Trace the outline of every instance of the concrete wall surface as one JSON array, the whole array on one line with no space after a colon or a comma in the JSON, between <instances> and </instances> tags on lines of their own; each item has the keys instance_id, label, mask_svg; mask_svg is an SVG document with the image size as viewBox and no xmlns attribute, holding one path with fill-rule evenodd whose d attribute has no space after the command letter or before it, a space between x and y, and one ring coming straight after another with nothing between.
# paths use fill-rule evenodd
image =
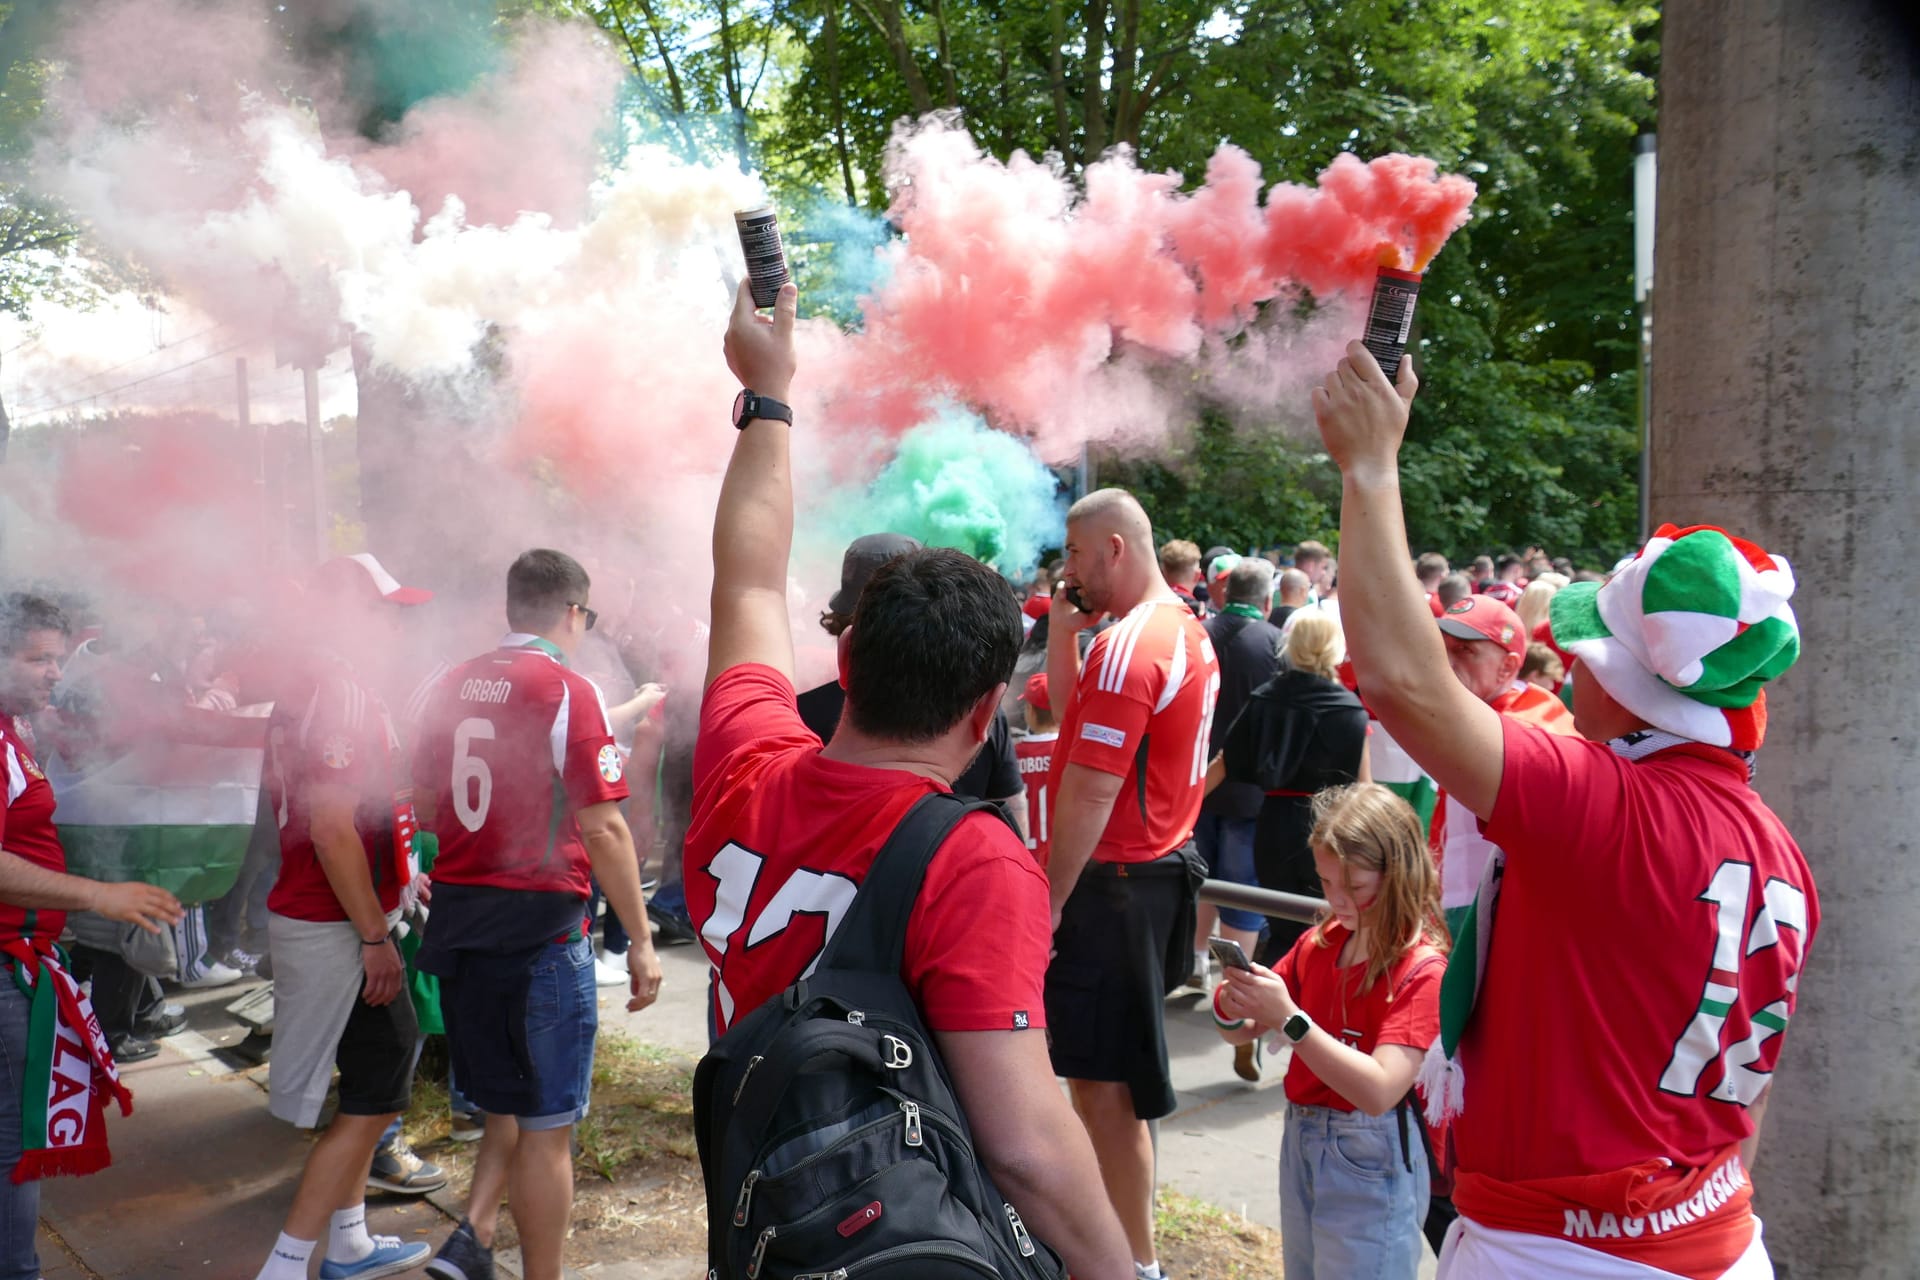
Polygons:
<instances>
[{"instance_id":1,"label":"concrete wall surface","mask_svg":"<svg viewBox=\"0 0 1920 1280\"><path fill-rule=\"evenodd\" d=\"M1814 870L1825 918L1801 985L1756 1164L1757 1206L1779 1275L1787 1280L1911 1280L1920 1274L1920 641L1920 512L1914 501L1920 466L1920 80L1908 6L1867 0L1672 0L1664 15L1651 419L1651 519L1723 525L1793 562L1805 654L1771 693L1771 725L1756 784L1796 835Z\"/></svg>"}]
</instances>

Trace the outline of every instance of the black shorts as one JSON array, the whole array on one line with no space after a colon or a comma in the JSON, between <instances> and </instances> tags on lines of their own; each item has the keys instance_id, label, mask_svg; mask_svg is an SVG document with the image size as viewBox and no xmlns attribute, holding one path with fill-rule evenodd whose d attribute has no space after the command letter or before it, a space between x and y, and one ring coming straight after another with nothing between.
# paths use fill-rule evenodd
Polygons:
<instances>
[{"instance_id":1,"label":"black shorts","mask_svg":"<svg viewBox=\"0 0 1920 1280\"><path fill-rule=\"evenodd\" d=\"M1188 900L1186 862L1177 853L1147 864L1089 863L1064 908L1044 989L1054 1073L1069 1079L1122 1082L1129 1086L1136 1116L1150 1121L1172 1113L1175 1107L1164 1027L1163 1001L1168 987L1168 956L1175 929Z\"/></svg>"},{"instance_id":2,"label":"black shorts","mask_svg":"<svg viewBox=\"0 0 1920 1280\"><path fill-rule=\"evenodd\" d=\"M372 1006L357 996L337 1048L335 1062L338 1069L338 1112L345 1115L375 1116L408 1110L418 1037L417 1016L405 984L393 1000L383 1006Z\"/></svg>"}]
</instances>

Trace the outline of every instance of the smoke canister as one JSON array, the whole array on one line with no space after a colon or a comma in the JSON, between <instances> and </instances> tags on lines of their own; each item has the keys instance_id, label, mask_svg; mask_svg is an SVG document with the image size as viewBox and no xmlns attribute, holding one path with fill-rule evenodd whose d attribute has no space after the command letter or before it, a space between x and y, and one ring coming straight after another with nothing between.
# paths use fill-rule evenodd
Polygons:
<instances>
[{"instance_id":1,"label":"smoke canister","mask_svg":"<svg viewBox=\"0 0 1920 1280\"><path fill-rule=\"evenodd\" d=\"M757 309L774 306L780 290L791 278L775 212L771 207L735 212L736 225L748 271L751 292Z\"/></svg>"},{"instance_id":2,"label":"smoke canister","mask_svg":"<svg viewBox=\"0 0 1920 1280\"><path fill-rule=\"evenodd\" d=\"M1379 268L1372 296L1363 342L1379 364L1390 382L1396 379L1409 335L1422 278L1421 274L1383 266Z\"/></svg>"}]
</instances>

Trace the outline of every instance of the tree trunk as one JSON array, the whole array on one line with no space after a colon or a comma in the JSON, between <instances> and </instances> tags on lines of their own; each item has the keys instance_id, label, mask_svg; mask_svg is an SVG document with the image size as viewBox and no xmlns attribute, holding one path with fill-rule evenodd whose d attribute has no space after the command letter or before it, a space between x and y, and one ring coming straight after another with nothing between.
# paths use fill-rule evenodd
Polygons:
<instances>
[{"instance_id":1,"label":"tree trunk","mask_svg":"<svg viewBox=\"0 0 1920 1280\"><path fill-rule=\"evenodd\" d=\"M933 102L929 88L914 59L906 37L898 0L879 0L881 7L876 9L874 0L853 0L857 7L881 33L894 57L897 66L906 85L915 115L922 115L933 110Z\"/></svg>"},{"instance_id":2,"label":"tree trunk","mask_svg":"<svg viewBox=\"0 0 1920 1280\"><path fill-rule=\"evenodd\" d=\"M1050 71L1055 120L1056 147L1064 163L1072 164L1074 157L1072 142L1072 124L1068 99L1064 52L1065 38L1064 0L1051 0L1049 5L1052 28L1050 47Z\"/></svg>"},{"instance_id":3,"label":"tree trunk","mask_svg":"<svg viewBox=\"0 0 1920 1280\"><path fill-rule=\"evenodd\" d=\"M1086 0L1085 62L1083 68L1083 95L1084 163L1090 164L1098 160L1108 145L1108 122L1103 71L1106 49L1108 10L1107 0Z\"/></svg>"},{"instance_id":4,"label":"tree trunk","mask_svg":"<svg viewBox=\"0 0 1920 1280\"><path fill-rule=\"evenodd\" d=\"M931 11L935 20L938 57L944 85L947 107L958 108L959 100L955 70L952 60L948 28L943 0L931 0Z\"/></svg>"},{"instance_id":5,"label":"tree trunk","mask_svg":"<svg viewBox=\"0 0 1920 1280\"><path fill-rule=\"evenodd\" d=\"M822 58L824 62L831 108L834 146L843 182L846 201L851 208L859 204L851 162L845 120L845 106L839 50L839 32L841 0L825 0L822 39Z\"/></svg>"},{"instance_id":6,"label":"tree trunk","mask_svg":"<svg viewBox=\"0 0 1920 1280\"><path fill-rule=\"evenodd\" d=\"M741 87L741 78L729 0L718 0L719 31L723 62L723 78L730 110L735 149L739 166L743 172L751 172L752 166L747 131L747 117Z\"/></svg>"},{"instance_id":7,"label":"tree trunk","mask_svg":"<svg viewBox=\"0 0 1920 1280\"><path fill-rule=\"evenodd\" d=\"M1112 110L1113 136L1116 141L1130 141L1127 129L1135 96L1135 70L1138 52L1137 42L1140 19L1140 0L1122 0L1120 28L1113 45Z\"/></svg>"}]
</instances>

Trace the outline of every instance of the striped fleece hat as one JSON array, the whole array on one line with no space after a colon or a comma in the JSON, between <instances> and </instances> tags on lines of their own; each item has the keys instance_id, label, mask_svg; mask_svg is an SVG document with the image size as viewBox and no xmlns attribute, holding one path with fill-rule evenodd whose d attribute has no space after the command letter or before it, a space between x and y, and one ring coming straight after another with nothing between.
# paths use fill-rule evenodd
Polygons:
<instances>
[{"instance_id":1,"label":"striped fleece hat","mask_svg":"<svg viewBox=\"0 0 1920 1280\"><path fill-rule=\"evenodd\" d=\"M1801 651L1797 621L1788 602L1796 585L1788 562L1714 526L1676 527L1663 525L1636 556L1603 584L1575 583L1557 592L1550 607L1552 637L1615 701L1652 726L1698 742L1741 750L1755 750L1764 738L1766 715L1763 685L1791 667Z\"/></svg>"}]
</instances>

